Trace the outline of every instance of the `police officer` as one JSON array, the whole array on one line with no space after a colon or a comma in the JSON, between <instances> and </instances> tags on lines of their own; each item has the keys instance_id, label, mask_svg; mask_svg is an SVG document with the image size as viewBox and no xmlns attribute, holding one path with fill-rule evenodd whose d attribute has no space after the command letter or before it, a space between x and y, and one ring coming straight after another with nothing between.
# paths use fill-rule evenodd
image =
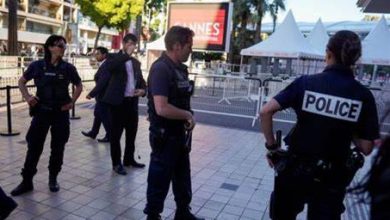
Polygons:
<instances>
[{"instance_id":1,"label":"police officer","mask_svg":"<svg viewBox=\"0 0 390 220\"><path fill-rule=\"evenodd\" d=\"M69 137L69 111L73 106L82 91L82 87L81 80L75 67L71 64L62 60L66 46L66 41L64 37L56 35L51 35L46 41L44 45L45 54L44 59L36 61L30 64L28 68L19 80L19 88L24 98L30 106L30 113L33 117L28 131L26 137L28 148L24 165L21 173L23 180L10 194L16 196L33 190L33 176L38 172L36 168L40 157L49 128L51 132L51 152L48 169L49 169L49 190L56 193L60 188L57 182L57 176L61 169L63 159L64 147ZM31 95L27 89L26 84L32 78L37 88L36 96ZM70 82L76 87L75 91L70 98L68 90Z\"/></svg>"},{"instance_id":2,"label":"police officer","mask_svg":"<svg viewBox=\"0 0 390 220\"><path fill-rule=\"evenodd\" d=\"M288 147L287 154L274 165L275 161L269 161L270 165L278 168L273 193L271 197L271 209L270 213L272 219L295 219L298 213L302 211L305 203L308 203L308 219L339 219L344 210L343 201L345 194L345 190L357 170L365 160L360 152L367 156L372 151L373 141L379 137L378 119L375 101L370 91L354 79L354 74L352 67L361 55L361 43L358 36L350 31L338 31L328 42L326 52L326 67L322 73L298 78L266 104L261 111L261 124L266 141L266 148L271 151L271 157L279 151L272 132L272 116L276 112L290 107L294 109L297 115L297 123L284 140ZM357 152L350 149L352 140L356 147ZM279 166L282 161L285 166Z\"/></svg>"},{"instance_id":3,"label":"police officer","mask_svg":"<svg viewBox=\"0 0 390 220\"><path fill-rule=\"evenodd\" d=\"M190 147L191 130L194 128L195 122L190 106L190 97L192 93L193 87L188 78L188 74L187 67L182 63L188 60L189 55L192 51L193 35L193 31L188 28L178 26L174 26L170 28L165 37L166 52L156 61L152 65L148 79L148 109L150 124L150 143L152 150L148 175L147 198L147 203L143 213L148 215L147 220L156 220L161 219L160 214L163 210L164 201L168 192L171 181L177 207L175 218L177 220L194 220L199 219L190 212L190 204L192 196L189 155Z\"/></svg>"}]
</instances>

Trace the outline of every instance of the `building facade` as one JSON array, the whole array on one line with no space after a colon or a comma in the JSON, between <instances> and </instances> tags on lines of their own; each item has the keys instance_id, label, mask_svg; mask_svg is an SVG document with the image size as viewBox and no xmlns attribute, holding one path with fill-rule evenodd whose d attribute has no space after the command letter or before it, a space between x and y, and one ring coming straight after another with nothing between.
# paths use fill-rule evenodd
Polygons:
<instances>
[{"instance_id":1,"label":"building facade","mask_svg":"<svg viewBox=\"0 0 390 220\"><path fill-rule=\"evenodd\" d=\"M359 8L360 7L364 9L362 10L367 13L390 13L390 4L389 0L358 0L357 4Z\"/></svg>"},{"instance_id":2,"label":"building facade","mask_svg":"<svg viewBox=\"0 0 390 220\"><path fill-rule=\"evenodd\" d=\"M18 40L21 53L28 53L43 44L49 35L54 34L59 34L65 36L69 44L69 52L82 53L87 53L93 46L98 29L95 24L81 14L78 7L73 0L18 0ZM0 0L0 51L6 44L8 33L8 7L7 0ZM98 45L111 48L112 37L119 34L117 31L103 28Z\"/></svg>"}]
</instances>

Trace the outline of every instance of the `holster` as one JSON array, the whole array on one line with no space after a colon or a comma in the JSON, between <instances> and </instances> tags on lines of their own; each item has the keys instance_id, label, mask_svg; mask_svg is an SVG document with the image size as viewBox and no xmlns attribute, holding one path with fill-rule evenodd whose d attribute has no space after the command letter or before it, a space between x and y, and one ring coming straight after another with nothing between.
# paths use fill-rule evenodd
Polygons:
<instances>
[{"instance_id":1,"label":"holster","mask_svg":"<svg viewBox=\"0 0 390 220\"><path fill-rule=\"evenodd\" d=\"M153 151L160 151L164 145L166 140L166 130L163 128L152 126L149 128L150 134L150 143Z\"/></svg>"},{"instance_id":2,"label":"holster","mask_svg":"<svg viewBox=\"0 0 390 220\"><path fill-rule=\"evenodd\" d=\"M285 170L289 161L290 155L287 150L279 149L274 151L269 151L267 154L267 156L272 162L274 166L275 171L277 172L281 172Z\"/></svg>"},{"instance_id":3,"label":"holster","mask_svg":"<svg viewBox=\"0 0 390 220\"><path fill-rule=\"evenodd\" d=\"M34 117L37 113L39 110L39 104L38 103L34 106L30 106L29 109L29 113L30 117Z\"/></svg>"}]
</instances>

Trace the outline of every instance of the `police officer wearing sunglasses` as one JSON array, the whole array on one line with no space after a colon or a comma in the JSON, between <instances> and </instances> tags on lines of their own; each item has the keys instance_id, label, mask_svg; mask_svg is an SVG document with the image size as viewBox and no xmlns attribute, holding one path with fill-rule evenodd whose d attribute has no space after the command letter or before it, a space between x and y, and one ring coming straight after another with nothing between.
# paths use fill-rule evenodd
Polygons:
<instances>
[{"instance_id":1,"label":"police officer wearing sunglasses","mask_svg":"<svg viewBox=\"0 0 390 220\"><path fill-rule=\"evenodd\" d=\"M361 55L361 43L358 36L350 31L339 31L328 41L326 53L326 68L322 73L303 76L293 82L264 106L261 112L261 124L266 141L266 148L271 151L271 157L270 165L276 167L276 173L274 189L271 197L270 214L272 219L295 219L307 203L308 207L308 219L325 219L338 220L345 209L343 203L346 189L356 172L364 164L364 158L362 154L367 155L371 153L373 146L373 141L379 137L379 130L377 113L375 101L370 91L354 79L354 73L352 67ZM275 112L292 107L297 115L297 123L284 140L288 148L286 153L279 149L272 132L272 117ZM354 142L355 149L351 149L351 142Z\"/></svg>"},{"instance_id":2,"label":"police officer wearing sunglasses","mask_svg":"<svg viewBox=\"0 0 390 220\"><path fill-rule=\"evenodd\" d=\"M64 152L64 148L69 138L70 131L69 124L69 111L73 106L82 91L82 83L76 68L71 64L62 59L66 46L66 41L64 37L56 35L51 35L44 45L44 50L45 54L44 59L32 62L19 80L19 88L24 98L30 107L30 114L32 118L31 124L26 136L27 146L27 152L25 162L21 174L23 178L22 182L11 192L11 195L17 196L33 190L33 177L37 172L37 165L43 150L45 139L50 128L51 134L51 152L48 169L49 169L49 188L51 192L57 192L61 188L57 182L57 177L62 167ZM37 88L36 95L30 94L25 84L33 79ZM75 92L70 97L69 92L69 85L71 82L75 87Z\"/></svg>"}]
</instances>

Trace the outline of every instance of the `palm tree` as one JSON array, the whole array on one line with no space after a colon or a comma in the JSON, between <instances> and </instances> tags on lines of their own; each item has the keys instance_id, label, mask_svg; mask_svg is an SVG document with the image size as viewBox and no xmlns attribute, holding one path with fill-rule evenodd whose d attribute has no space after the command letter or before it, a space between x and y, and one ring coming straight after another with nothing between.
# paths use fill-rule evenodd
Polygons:
<instances>
[{"instance_id":1,"label":"palm tree","mask_svg":"<svg viewBox=\"0 0 390 220\"><path fill-rule=\"evenodd\" d=\"M17 15L18 1L13 0L9 0L8 3L8 8L9 12L8 17L9 22L8 23L8 55L18 55L18 49L17 42L18 44L17 33L17 27L18 29L17 20Z\"/></svg>"},{"instance_id":2,"label":"palm tree","mask_svg":"<svg viewBox=\"0 0 390 220\"><path fill-rule=\"evenodd\" d=\"M285 9L285 7L284 0L272 0L271 4L270 1L264 0L252 0L251 3L255 13L253 15L253 19L256 24L255 38L254 39L255 43L260 42L261 40L261 32L262 20L265 14L265 13L269 11L274 22L274 27L277 19L278 10L279 8L283 10Z\"/></svg>"},{"instance_id":3,"label":"palm tree","mask_svg":"<svg viewBox=\"0 0 390 220\"><path fill-rule=\"evenodd\" d=\"M236 54L238 50L242 49L245 45L244 37L248 35L246 35L246 30L248 22L251 16L250 8L251 6L248 2L247 0L233 0L234 7L233 14L233 20L231 37L231 41L229 55L229 62L233 62L234 60L234 54Z\"/></svg>"},{"instance_id":4,"label":"palm tree","mask_svg":"<svg viewBox=\"0 0 390 220\"><path fill-rule=\"evenodd\" d=\"M273 32L275 31L276 23L278 15L278 12L279 8L283 10L284 12L285 8L284 0L273 0L273 3L269 5L269 11L273 21Z\"/></svg>"}]
</instances>

